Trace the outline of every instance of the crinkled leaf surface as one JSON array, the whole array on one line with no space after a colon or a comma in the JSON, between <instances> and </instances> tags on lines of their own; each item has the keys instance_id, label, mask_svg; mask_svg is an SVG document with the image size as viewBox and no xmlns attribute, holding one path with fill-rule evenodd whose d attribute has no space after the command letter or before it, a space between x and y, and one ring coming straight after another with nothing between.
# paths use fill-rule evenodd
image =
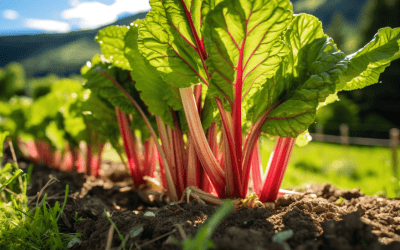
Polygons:
<instances>
[{"instance_id":1,"label":"crinkled leaf surface","mask_svg":"<svg viewBox=\"0 0 400 250\"><path fill-rule=\"evenodd\" d=\"M110 80L105 76L98 71L103 71L113 78L118 81L125 90L129 90L129 85L132 83L125 84L128 79L128 72L112 66L112 64L103 58L99 55L95 55L92 59L90 67L86 65L81 69L81 73L86 80L84 87L89 89L100 97L105 99L114 106L119 107L123 112L128 113L136 113L136 109L133 105L121 90Z\"/></svg>"},{"instance_id":2,"label":"crinkled leaf surface","mask_svg":"<svg viewBox=\"0 0 400 250\"><path fill-rule=\"evenodd\" d=\"M100 44L101 50L104 56L112 65L120 68L126 70L131 70L131 67L125 55L125 43L124 39L126 34L132 26L110 26L100 30L94 40Z\"/></svg>"},{"instance_id":3,"label":"crinkled leaf surface","mask_svg":"<svg viewBox=\"0 0 400 250\"><path fill-rule=\"evenodd\" d=\"M165 123L174 127L171 111L171 107L174 110L182 110L182 103L179 94L178 89L163 80L159 72L145 60L139 51L137 42L138 38L138 26L141 22L141 20L129 29L125 37L125 56L129 61L132 66L131 74L132 78L135 82L135 86L140 93L140 96L148 108L149 112L155 115L160 116Z\"/></svg>"},{"instance_id":4,"label":"crinkled leaf surface","mask_svg":"<svg viewBox=\"0 0 400 250\"><path fill-rule=\"evenodd\" d=\"M342 63L347 65L347 70L341 78L341 84L337 85L337 90L351 90L358 89L377 83L379 79L380 74L389 66L391 61L400 58L400 28L392 29L388 27L380 29L371 42L366 45L366 46L355 53L346 57Z\"/></svg>"},{"instance_id":5,"label":"crinkled leaf surface","mask_svg":"<svg viewBox=\"0 0 400 250\"><path fill-rule=\"evenodd\" d=\"M81 69L81 73L87 81L84 86L84 87L89 89L101 99L115 107L119 107L121 111L128 114L132 114L134 122L130 125L132 129L138 129L142 132L142 136L147 137L149 133L144 123L143 119L135 107L130 101L129 99L112 81L98 71L103 71L118 82L133 98L139 105L146 115L149 117L148 109L140 98L137 90L136 90L133 82L131 82L129 72L113 66L103 57L99 55L95 55L92 59L90 67L87 65ZM151 119L150 122L155 123L154 119Z\"/></svg>"},{"instance_id":6,"label":"crinkled leaf surface","mask_svg":"<svg viewBox=\"0 0 400 250\"><path fill-rule=\"evenodd\" d=\"M330 95L335 93L336 84L339 82L339 75L346 69L345 65L337 63L344 58L344 54L338 50L332 40L323 33L322 26L318 19L310 15L303 14L295 16L284 36L285 42L290 46L290 53L283 63L274 77L269 79L257 98L255 106L264 108L259 108L253 114L256 119L272 105L282 99L282 103L276 108L271 111L262 129L266 133L283 137L296 137L307 129L314 122L316 115L316 110L320 102L323 102ZM262 104L265 100L269 100L266 103Z\"/></svg>"},{"instance_id":7,"label":"crinkled leaf surface","mask_svg":"<svg viewBox=\"0 0 400 250\"><path fill-rule=\"evenodd\" d=\"M188 87L202 82L208 84L208 77L205 65L206 54L204 48L201 30L202 20L202 12L201 7L203 0L195 0L191 1L185 0L150 0L151 10L146 17L139 29L139 37L138 46L141 53L149 62L152 66L156 67L158 71L162 72L162 76L164 80L173 85L179 87Z\"/></svg>"},{"instance_id":8,"label":"crinkled leaf surface","mask_svg":"<svg viewBox=\"0 0 400 250\"><path fill-rule=\"evenodd\" d=\"M261 84L265 83L267 79L273 76L278 68L281 61L281 56L287 53L287 48L279 37L289 24L292 18L292 9L290 1L262 0L253 1L247 0L236 0L232 1L225 1L216 6L214 10L210 11L206 18L206 24L204 30L204 38L206 49L209 54L209 58L207 64L212 75L209 92L209 96L216 96L222 99L228 98L230 102L234 102L236 91L243 98L250 93L255 93L253 90L260 88ZM221 92L224 94L225 98L221 96Z\"/></svg>"},{"instance_id":9,"label":"crinkled leaf surface","mask_svg":"<svg viewBox=\"0 0 400 250\"><path fill-rule=\"evenodd\" d=\"M39 98L32 104L31 108L31 112L27 123L27 127L36 126L40 124L47 118L53 119L57 114L57 113L62 111L66 106L70 104L72 96L77 95L78 92L82 90L82 86L80 82L69 79L61 79L55 83L51 87L51 92L46 95Z\"/></svg>"}]
</instances>

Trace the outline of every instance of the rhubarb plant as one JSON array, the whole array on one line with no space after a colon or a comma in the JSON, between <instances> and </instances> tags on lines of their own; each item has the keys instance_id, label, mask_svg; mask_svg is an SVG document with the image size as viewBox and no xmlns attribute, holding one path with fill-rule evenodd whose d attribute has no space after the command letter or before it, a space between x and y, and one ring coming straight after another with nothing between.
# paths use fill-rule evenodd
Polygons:
<instances>
[{"instance_id":1,"label":"rhubarb plant","mask_svg":"<svg viewBox=\"0 0 400 250\"><path fill-rule=\"evenodd\" d=\"M150 135L151 144L158 147L156 152L161 152L157 159L148 161L150 163L160 163L161 181L164 188L168 190L171 198L176 201L183 193L187 186L201 186L203 190L212 191L212 187L207 177L201 167L194 150L194 144L189 145L189 140L184 139L188 130L178 88L171 86L167 88L163 87L165 83L154 68L143 68L140 64L145 62L141 57L136 44L125 43L125 40L137 40L138 32L138 26L142 20L138 20L130 26L116 26L108 27L100 31L95 40L101 45L103 55L94 57L91 62L82 68L82 75L88 80L84 85L116 107L117 113L128 113L132 115L132 125L143 133ZM120 125L126 153L130 162L132 177L135 183L144 180L144 175L136 166L140 165L140 161L137 161L135 141L130 140L131 132L122 128L127 128L123 119L119 118L118 121ZM139 84L138 79L146 79L158 85ZM135 105L131 103L132 99L143 113L139 118ZM149 174L154 172L153 165L146 168ZM162 146L158 145L158 139L162 140ZM140 121L144 118L147 126ZM188 170L188 162L193 167ZM151 153L144 150L145 155ZM193 158L188 158L189 154ZM189 171L197 172L193 174ZM136 61L141 59L140 63ZM149 164L142 165L149 166Z\"/></svg>"},{"instance_id":2,"label":"rhubarb plant","mask_svg":"<svg viewBox=\"0 0 400 250\"><path fill-rule=\"evenodd\" d=\"M105 59L104 55L95 55L90 62L82 68L81 72L86 80L84 87L92 90L105 105L111 108L113 113L116 118L114 121L110 120L105 121L104 125L113 126L117 125L123 141L123 146L127 160L127 164L134 184L137 188L146 184L146 180L145 176L154 177L159 157L154 138L150 137L148 130L140 115L121 89L115 86L115 83L123 85L123 89L130 96L134 96L140 103L140 109L145 111L144 116L152 119L145 106L138 97L139 95L137 91L134 87L128 71L120 67L115 66ZM102 36L106 31L109 32L107 29L100 31L98 36ZM111 34L110 37L114 36L118 37L118 32ZM155 122L153 117L152 123ZM115 31L119 31L118 27Z\"/></svg>"},{"instance_id":3,"label":"rhubarb plant","mask_svg":"<svg viewBox=\"0 0 400 250\"><path fill-rule=\"evenodd\" d=\"M117 119L113 112L107 112L109 108L87 90L83 89L81 82L73 79L60 79L56 78L49 88L49 92L33 100L26 97L12 97L8 103L0 101L1 113L0 129L10 131L13 139L19 147L21 153L36 163L42 162L52 167L65 171L83 172L98 178L101 161L101 155L104 145L108 141L118 149L118 127L108 121ZM86 151L82 153L79 147L82 143L86 144Z\"/></svg>"},{"instance_id":4,"label":"rhubarb plant","mask_svg":"<svg viewBox=\"0 0 400 250\"><path fill-rule=\"evenodd\" d=\"M156 116L158 137L150 124L146 122L159 150L161 164L165 171L164 181L172 199L176 200L187 186L196 186L221 198L246 198L251 173L256 194L263 203L276 200L294 146L297 138L305 138L309 126L314 123L318 107L337 100L337 92L362 88L378 82L379 76L392 61L400 57L400 29L381 28L371 42L355 53L347 56L339 50L333 40L323 32L321 23L315 16L304 14L294 14L290 0L197 0L193 1L177 0L150 0L151 10L144 20L139 20L130 26L109 28L95 38L101 43L104 60L109 64L97 65L97 71L108 77L108 82L98 86L90 85L102 96L114 96L114 106L124 105L140 109L136 102L143 102L150 113ZM258 140L262 133L276 137L276 143L264 175L261 167ZM130 71L132 81L118 84L117 75L111 77L111 70L118 67ZM141 96L130 97L128 91L134 87ZM203 185L209 181L213 186Z\"/></svg>"}]
</instances>

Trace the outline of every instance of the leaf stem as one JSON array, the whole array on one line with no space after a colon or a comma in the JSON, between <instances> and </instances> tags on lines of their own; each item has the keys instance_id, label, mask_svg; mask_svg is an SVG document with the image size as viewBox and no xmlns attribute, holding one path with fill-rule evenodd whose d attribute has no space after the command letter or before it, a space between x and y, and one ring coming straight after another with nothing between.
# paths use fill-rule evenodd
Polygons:
<instances>
[{"instance_id":1,"label":"leaf stem","mask_svg":"<svg viewBox=\"0 0 400 250\"><path fill-rule=\"evenodd\" d=\"M225 183L224 172L221 168L210 147L205 136L197 109L193 94L191 86L187 88L181 88L179 89L181 97L191 136L192 136L196 151L202 165L203 166L219 196L224 196L224 191Z\"/></svg>"},{"instance_id":2,"label":"leaf stem","mask_svg":"<svg viewBox=\"0 0 400 250\"><path fill-rule=\"evenodd\" d=\"M152 136L156 143L156 145L163 163L164 168L167 182L169 190L171 197L172 200L175 201L179 200L176 191L172 177L170 171L169 166L164 153L159 143L158 142L156 134L149 121L143 111L137 103L123 87L114 79L105 72L101 70L97 70L105 76L115 84L125 95L136 108L144 120Z\"/></svg>"},{"instance_id":3,"label":"leaf stem","mask_svg":"<svg viewBox=\"0 0 400 250\"><path fill-rule=\"evenodd\" d=\"M261 202L272 202L276 200L288 163L296 140L296 138L287 137L283 138L278 136L275 146L274 150L271 157L272 157L267 168L267 177L264 184L261 194L259 198Z\"/></svg>"}]
</instances>

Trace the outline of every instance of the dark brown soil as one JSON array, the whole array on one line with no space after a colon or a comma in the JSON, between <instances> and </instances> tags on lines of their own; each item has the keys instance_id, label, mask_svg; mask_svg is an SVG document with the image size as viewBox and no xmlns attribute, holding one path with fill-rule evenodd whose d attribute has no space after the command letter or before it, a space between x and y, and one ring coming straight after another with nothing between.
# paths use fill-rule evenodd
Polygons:
<instances>
[{"instance_id":1,"label":"dark brown soil","mask_svg":"<svg viewBox=\"0 0 400 250\"><path fill-rule=\"evenodd\" d=\"M320 186L311 186L302 191L308 194L315 194L317 198L294 195L285 195L278 200L274 209L259 208L234 211L217 227L212 236L217 249L299 249L400 249L400 200L367 196L358 190L341 191L330 184ZM180 245L172 244L171 237L183 242L183 235L193 237L198 229L216 210L215 206L192 203L171 206L159 202L157 197L143 191L138 192L134 190L123 165L115 162L103 161L102 167L105 178L97 179L74 173L64 173L39 164L34 167L32 181L27 194L34 197L52 177L59 181L48 186L45 190L49 197L47 201L52 205L56 201L63 202L66 184L70 187L70 193L60 225L62 233L81 233L80 240L68 249L81 249L90 250L107 249L107 243L110 238L111 249L120 249L121 240L104 214L104 209L109 212L120 233L126 238L126 250L133 244L133 249L181 249ZM28 161L19 158L21 169L27 168ZM346 199L340 205L334 204L340 196ZM6 151L6 160L11 160Z\"/></svg>"}]
</instances>

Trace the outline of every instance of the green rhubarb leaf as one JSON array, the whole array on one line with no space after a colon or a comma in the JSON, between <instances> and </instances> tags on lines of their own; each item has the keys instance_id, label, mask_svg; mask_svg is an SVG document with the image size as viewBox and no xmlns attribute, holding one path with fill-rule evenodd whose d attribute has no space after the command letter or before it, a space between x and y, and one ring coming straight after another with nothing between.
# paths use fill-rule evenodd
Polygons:
<instances>
[{"instance_id":1,"label":"green rhubarb leaf","mask_svg":"<svg viewBox=\"0 0 400 250\"><path fill-rule=\"evenodd\" d=\"M45 133L47 138L49 139L52 144L52 145L58 149L63 150L65 145L65 132L64 130L59 128L56 121L51 121L45 129Z\"/></svg>"},{"instance_id":2,"label":"green rhubarb leaf","mask_svg":"<svg viewBox=\"0 0 400 250\"><path fill-rule=\"evenodd\" d=\"M321 21L320 23L316 17L310 15L303 14L295 16L284 36L284 40L290 46L290 52L273 78L269 79L255 101L256 110L253 114L253 118L257 119L275 103L280 102L280 105L269 113L268 117L262 128L263 131L272 135L278 135L282 137L295 137L307 130L310 125L314 122L317 108L320 102L324 102L326 98L335 93L336 84L339 82L339 75L346 69L345 65L339 63L344 57L344 53L340 52L332 40L323 33ZM257 105L264 106L261 108Z\"/></svg>"},{"instance_id":3,"label":"green rhubarb leaf","mask_svg":"<svg viewBox=\"0 0 400 250\"><path fill-rule=\"evenodd\" d=\"M27 123L27 127L36 126L44 122L45 119L48 118L52 119L56 116L58 112L62 112L67 106L71 100L76 94L82 90L82 84L78 81L66 78L59 80L51 86L51 91L46 95L39 98L32 104L31 109L30 117Z\"/></svg>"},{"instance_id":4,"label":"green rhubarb leaf","mask_svg":"<svg viewBox=\"0 0 400 250\"><path fill-rule=\"evenodd\" d=\"M95 55L90 63L82 68L81 71L82 76L87 80L85 83L84 87L90 90L100 97L106 100L114 106L119 107L123 112L128 113L137 113L136 109L125 94L109 79L104 75L99 72L104 72L108 75L114 79L127 91L133 84L129 82L128 76L128 72L112 66L112 64L101 55Z\"/></svg>"},{"instance_id":5,"label":"green rhubarb leaf","mask_svg":"<svg viewBox=\"0 0 400 250\"><path fill-rule=\"evenodd\" d=\"M210 82L209 95L228 100L232 104L235 100L235 95L239 90L242 99L250 96L256 93L263 83L274 75L280 64L283 56L288 53L287 46L283 43L279 37L289 24L292 19L292 7L289 1L263 0L254 2L249 0L243 1L236 0L232 1L225 1L218 5L207 15L204 30L204 38L206 50L209 54L209 58L207 64L212 77Z\"/></svg>"},{"instance_id":6,"label":"green rhubarb leaf","mask_svg":"<svg viewBox=\"0 0 400 250\"><path fill-rule=\"evenodd\" d=\"M347 71L341 76L341 84L338 83L337 90L350 90L359 89L374 84L378 82L380 74L389 66L391 61L400 58L400 28L392 29L388 27L379 30L372 41L366 45L366 46L355 53L348 56L341 62L348 67Z\"/></svg>"},{"instance_id":7,"label":"green rhubarb leaf","mask_svg":"<svg viewBox=\"0 0 400 250\"><path fill-rule=\"evenodd\" d=\"M84 141L88 142L88 128L83 115L81 111L77 107L81 106L82 102L81 98L75 97L71 104L67 106L62 114L63 115L65 131L77 141Z\"/></svg>"},{"instance_id":8,"label":"green rhubarb leaf","mask_svg":"<svg viewBox=\"0 0 400 250\"><path fill-rule=\"evenodd\" d=\"M27 132L26 129L27 120L30 113L30 108L32 104L32 99L25 97L21 96L21 97L14 96L8 100L8 102L0 102L0 130L5 130L10 132L10 136L14 139L22 133Z\"/></svg>"},{"instance_id":9,"label":"green rhubarb leaf","mask_svg":"<svg viewBox=\"0 0 400 250\"><path fill-rule=\"evenodd\" d=\"M147 116L150 116L146 106L140 98L139 96L139 92L135 89L134 82L131 81L129 72L113 66L103 56L95 55L92 59L91 63L89 63L81 69L81 73L86 80L84 87L89 89L101 99L105 101L108 106L117 107L126 114L130 114L133 116L131 128L140 130L143 137L148 137L149 133L141 116L134 105L120 88L116 86L114 82L100 72L104 72L119 83L124 90L135 100ZM154 118L149 121L155 123Z\"/></svg>"},{"instance_id":10,"label":"green rhubarb leaf","mask_svg":"<svg viewBox=\"0 0 400 250\"><path fill-rule=\"evenodd\" d=\"M139 28L139 37L138 46L141 53L151 65L157 68L161 73L165 81L177 87L188 87L202 82L208 84L208 77L205 65L205 60L207 56L204 49L203 40L201 32L202 18L202 12L201 7L203 0L184 1L174 0L150 0L151 10Z\"/></svg>"},{"instance_id":11,"label":"green rhubarb leaf","mask_svg":"<svg viewBox=\"0 0 400 250\"><path fill-rule=\"evenodd\" d=\"M202 4L202 21L204 24L205 20L205 19L208 13L212 10L220 3L224 1L225 0L204 0Z\"/></svg>"},{"instance_id":12,"label":"green rhubarb leaf","mask_svg":"<svg viewBox=\"0 0 400 250\"><path fill-rule=\"evenodd\" d=\"M139 26L141 22L141 20L133 25L125 36L125 56L133 66L131 72L132 79L136 82L135 86L140 93L140 96L148 108L149 112L160 117L164 122L164 123L174 127L173 119L171 109L176 110L182 110L182 103L180 98L178 89L163 80L159 72L145 60L139 51L137 42Z\"/></svg>"},{"instance_id":13,"label":"green rhubarb leaf","mask_svg":"<svg viewBox=\"0 0 400 250\"><path fill-rule=\"evenodd\" d=\"M104 56L112 65L120 68L126 70L132 70L132 69L125 55L125 35L129 30L131 26L110 26L100 30L95 38L95 41L100 44L101 50Z\"/></svg>"},{"instance_id":14,"label":"green rhubarb leaf","mask_svg":"<svg viewBox=\"0 0 400 250\"><path fill-rule=\"evenodd\" d=\"M45 119L48 118L53 119L57 114L64 103L64 100L56 95L53 95L49 94L47 95L42 97L38 99L32 104L31 108L31 112L27 122L27 127L37 126L38 125L44 122Z\"/></svg>"},{"instance_id":15,"label":"green rhubarb leaf","mask_svg":"<svg viewBox=\"0 0 400 250\"><path fill-rule=\"evenodd\" d=\"M119 141L120 135L118 124L116 121L117 119L114 109L112 109L104 102L98 97L95 94L89 93L85 97L81 105L76 107L77 110L82 113L85 122L88 129L94 132L98 138L102 143L109 141L115 150L116 149L121 155L124 150L123 147Z\"/></svg>"}]
</instances>

